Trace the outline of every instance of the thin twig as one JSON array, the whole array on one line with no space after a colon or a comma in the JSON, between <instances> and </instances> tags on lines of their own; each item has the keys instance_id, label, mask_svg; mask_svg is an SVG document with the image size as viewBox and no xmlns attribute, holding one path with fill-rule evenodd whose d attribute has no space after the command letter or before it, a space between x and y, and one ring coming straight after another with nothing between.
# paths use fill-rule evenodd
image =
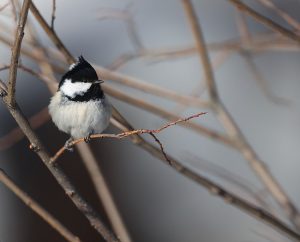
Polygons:
<instances>
[{"instance_id":1,"label":"thin twig","mask_svg":"<svg viewBox=\"0 0 300 242\"><path fill-rule=\"evenodd\" d=\"M1 137L0 138L0 151L2 151L8 148L9 148L19 141L24 137L24 133L22 131L19 127L16 127L7 134ZM46 107L41 110L41 111L38 112L29 119L30 125L33 129L36 129L43 125L45 123L50 119L50 116L48 112L48 107Z\"/></svg>"},{"instance_id":2,"label":"thin twig","mask_svg":"<svg viewBox=\"0 0 300 242\"><path fill-rule=\"evenodd\" d=\"M204 60L209 59L208 55L207 50L203 44L204 40L198 23L196 14L190 1L188 0L183 0L182 2L187 16L192 29L198 54L202 62L205 78L206 83L211 100L216 101L214 100L219 99L214 80L212 68L209 67L209 63L208 63Z\"/></svg>"},{"instance_id":3,"label":"thin twig","mask_svg":"<svg viewBox=\"0 0 300 242\"><path fill-rule=\"evenodd\" d=\"M273 10L280 16L297 31L300 32L300 24L297 20L287 13L277 6L270 0L256 0L258 1L265 6Z\"/></svg>"},{"instance_id":4,"label":"thin twig","mask_svg":"<svg viewBox=\"0 0 300 242\"><path fill-rule=\"evenodd\" d=\"M17 73L17 67L18 65L21 46L22 41L24 34L24 29L26 22L29 8L31 1L32 0L24 0L20 14L17 30L15 35L15 39L14 44L12 49L11 62L11 66L9 71L8 88L8 93L7 100L8 98L8 103L10 106L14 106L15 100L15 89Z\"/></svg>"},{"instance_id":5,"label":"thin twig","mask_svg":"<svg viewBox=\"0 0 300 242\"><path fill-rule=\"evenodd\" d=\"M270 19L262 15L243 3L239 0L227 0L230 2L234 5L241 11L243 11L254 18L255 19L260 22L272 29L272 30L281 34L286 37L291 39L295 41L299 44L300 44L300 36L297 34L287 29L276 23Z\"/></svg>"},{"instance_id":6,"label":"thin twig","mask_svg":"<svg viewBox=\"0 0 300 242\"><path fill-rule=\"evenodd\" d=\"M36 18L41 26L51 39L54 40L54 38L55 38L55 41L53 41L56 46L63 54L66 58L68 63L71 64L75 62L76 62L76 60L71 54L60 40L61 39L57 38L54 37L56 36L56 35L53 30L47 23L43 17L41 15L39 11L34 4L33 2L30 6L30 10L32 13Z\"/></svg>"},{"instance_id":7,"label":"thin twig","mask_svg":"<svg viewBox=\"0 0 300 242\"><path fill-rule=\"evenodd\" d=\"M59 233L68 241L73 242L80 242L81 240L66 228L60 221L55 218L27 194L20 188L16 185L12 179L0 168L0 181L19 198L31 209L35 212Z\"/></svg>"},{"instance_id":8,"label":"thin twig","mask_svg":"<svg viewBox=\"0 0 300 242\"><path fill-rule=\"evenodd\" d=\"M168 161L171 165L172 163L168 158L165 152L161 143L156 137L153 133L159 133L163 130L171 126L173 126L179 123L185 122L198 117L206 113L200 112L202 113L195 114L186 118L179 119L173 122L168 123L165 125L157 129L149 130L151 129L140 129L128 131L117 134L94 134L89 137L92 139L101 138L111 138L122 139L133 135L140 134L146 134L144 133L150 134L159 145L162 152L165 157L166 161ZM51 163L55 163L60 156L67 150L67 147L63 146L63 147L59 149L56 153L51 159ZM71 147L81 142L85 141L85 137L77 139L69 143L69 147Z\"/></svg>"},{"instance_id":9,"label":"thin twig","mask_svg":"<svg viewBox=\"0 0 300 242\"><path fill-rule=\"evenodd\" d=\"M141 91L147 93L174 101L178 103L186 104L187 105L191 105L200 108L206 108L210 107L210 103L204 100L186 95L180 94L177 92L169 89L165 89L157 85L150 83L145 82L133 77L113 71L107 69L96 64L95 67L96 71L100 73L104 80L110 80L119 83Z\"/></svg>"},{"instance_id":10,"label":"thin twig","mask_svg":"<svg viewBox=\"0 0 300 242\"><path fill-rule=\"evenodd\" d=\"M55 30L54 29L54 23L56 16L55 18L56 4L56 0L52 0L52 7L51 22L51 29Z\"/></svg>"},{"instance_id":11,"label":"thin twig","mask_svg":"<svg viewBox=\"0 0 300 242\"><path fill-rule=\"evenodd\" d=\"M287 216L295 226L300 227L300 217L299 213L297 209L288 196L284 190L276 180L266 166L263 161L259 159L258 155L256 153L247 141L232 117L220 99L221 98L212 99L215 109L218 118L223 125L228 134L239 144L239 150L241 153L249 163L254 172L266 187L272 195L277 202L282 208L285 212ZM203 69L209 69L205 71L207 80L208 78L208 83L215 83L214 77L212 73L212 67L206 51L203 51L202 54ZM194 35L197 39L198 45L202 45L201 49L206 49L206 45L202 37L200 24L193 24L193 26L198 26L198 31L196 32L201 34L199 36L195 34ZM196 15L192 14L194 10L188 10L187 13L192 22L198 22ZM184 6L189 9L194 9L190 1L191 0L183 0ZM207 87L215 89L216 90L211 91L218 96L217 91L215 88L215 84L211 84ZM234 0L230 2L240 2Z\"/></svg>"},{"instance_id":12,"label":"thin twig","mask_svg":"<svg viewBox=\"0 0 300 242\"><path fill-rule=\"evenodd\" d=\"M262 73L259 69L255 62L251 53L247 52L241 52L241 55L244 59L249 68L249 69L253 75L253 76L261 88L261 89L265 95L269 100L275 104L290 106L292 101L287 98L278 96L271 91L267 81L264 77Z\"/></svg>"},{"instance_id":13,"label":"thin twig","mask_svg":"<svg viewBox=\"0 0 300 242\"><path fill-rule=\"evenodd\" d=\"M244 59L255 79L265 95L269 100L275 104L288 105L292 102L284 98L279 97L274 94L273 94L268 85L267 81L263 76L256 64L253 58L253 54L249 51L246 49L239 52L240 54ZM249 30L244 13L237 10L236 13L237 18L236 21L239 33L240 33L241 39L244 43L245 46L247 46L251 43L252 35ZM266 0L261 0L264 1L268 1Z\"/></svg>"},{"instance_id":14,"label":"thin twig","mask_svg":"<svg viewBox=\"0 0 300 242\"><path fill-rule=\"evenodd\" d=\"M11 10L13 18L15 23L17 23L17 12L16 7L14 1L15 0L10 0L11 6Z\"/></svg>"},{"instance_id":15,"label":"thin twig","mask_svg":"<svg viewBox=\"0 0 300 242\"><path fill-rule=\"evenodd\" d=\"M6 7L10 5L10 3L8 1L7 3L1 6L0 8L0 12L3 11Z\"/></svg>"}]
</instances>

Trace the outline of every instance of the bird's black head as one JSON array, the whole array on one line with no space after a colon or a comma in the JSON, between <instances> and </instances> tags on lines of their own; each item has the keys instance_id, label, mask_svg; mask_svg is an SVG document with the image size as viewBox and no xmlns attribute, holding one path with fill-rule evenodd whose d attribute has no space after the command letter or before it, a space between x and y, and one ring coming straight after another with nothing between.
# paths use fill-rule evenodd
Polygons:
<instances>
[{"instance_id":1,"label":"bird's black head","mask_svg":"<svg viewBox=\"0 0 300 242\"><path fill-rule=\"evenodd\" d=\"M69 79L73 82L94 82L98 80L98 78L97 74L95 70L91 65L91 64L86 61L83 57L84 56L79 56L77 62L71 65L70 64L69 71L64 74L62 78L59 86L61 86L63 83L65 79Z\"/></svg>"},{"instance_id":2,"label":"bird's black head","mask_svg":"<svg viewBox=\"0 0 300 242\"><path fill-rule=\"evenodd\" d=\"M64 74L60 82L59 86L59 90L67 97L71 100L76 101L88 101L92 99L97 99L102 97L103 93L99 84L102 82L98 78L97 74L94 68L81 56L78 59L78 61L70 66L68 71Z\"/></svg>"}]
</instances>

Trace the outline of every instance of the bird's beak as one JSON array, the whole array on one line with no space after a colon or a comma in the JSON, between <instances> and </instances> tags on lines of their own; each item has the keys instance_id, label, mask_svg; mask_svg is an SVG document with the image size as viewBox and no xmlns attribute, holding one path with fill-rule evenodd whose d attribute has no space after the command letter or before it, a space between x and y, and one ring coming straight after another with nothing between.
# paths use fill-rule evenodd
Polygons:
<instances>
[{"instance_id":1,"label":"bird's beak","mask_svg":"<svg viewBox=\"0 0 300 242\"><path fill-rule=\"evenodd\" d=\"M102 80L97 80L93 83L98 84L104 83L104 81Z\"/></svg>"}]
</instances>

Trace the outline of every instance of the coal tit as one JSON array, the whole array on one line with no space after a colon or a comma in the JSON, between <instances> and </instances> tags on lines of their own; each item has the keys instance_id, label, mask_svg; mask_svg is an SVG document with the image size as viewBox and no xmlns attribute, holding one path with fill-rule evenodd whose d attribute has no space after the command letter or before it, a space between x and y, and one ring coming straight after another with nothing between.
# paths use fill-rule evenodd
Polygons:
<instances>
[{"instance_id":1,"label":"coal tit","mask_svg":"<svg viewBox=\"0 0 300 242\"><path fill-rule=\"evenodd\" d=\"M99 80L95 70L81 55L77 62L71 65L68 70L63 76L59 84L58 90L53 97L52 97L48 108L53 121L59 130L69 134L71 137L66 143L66 147L72 139L85 138L85 141L88 141L91 134L103 132L108 126L112 111L112 107L102 90L100 85L103 81Z\"/></svg>"}]
</instances>

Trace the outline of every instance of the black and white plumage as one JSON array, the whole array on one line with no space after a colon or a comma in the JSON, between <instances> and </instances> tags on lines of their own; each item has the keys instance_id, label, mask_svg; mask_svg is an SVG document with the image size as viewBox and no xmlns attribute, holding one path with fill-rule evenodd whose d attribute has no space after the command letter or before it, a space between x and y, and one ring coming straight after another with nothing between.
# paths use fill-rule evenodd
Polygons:
<instances>
[{"instance_id":1,"label":"black and white plumage","mask_svg":"<svg viewBox=\"0 0 300 242\"><path fill-rule=\"evenodd\" d=\"M51 99L49 106L49 112L53 121L58 128L60 130L71 135L71 138L77 139L84 137L88 138L92 133L100 133L104 131L108 125L111 115L111 105L105 96L101 88L100 84L102 81L98 80L97 74L93 67L80 55L77 62L71 65L67 73L65 73L60 82L58 90Z\"/></svg>"}]
</instances>

